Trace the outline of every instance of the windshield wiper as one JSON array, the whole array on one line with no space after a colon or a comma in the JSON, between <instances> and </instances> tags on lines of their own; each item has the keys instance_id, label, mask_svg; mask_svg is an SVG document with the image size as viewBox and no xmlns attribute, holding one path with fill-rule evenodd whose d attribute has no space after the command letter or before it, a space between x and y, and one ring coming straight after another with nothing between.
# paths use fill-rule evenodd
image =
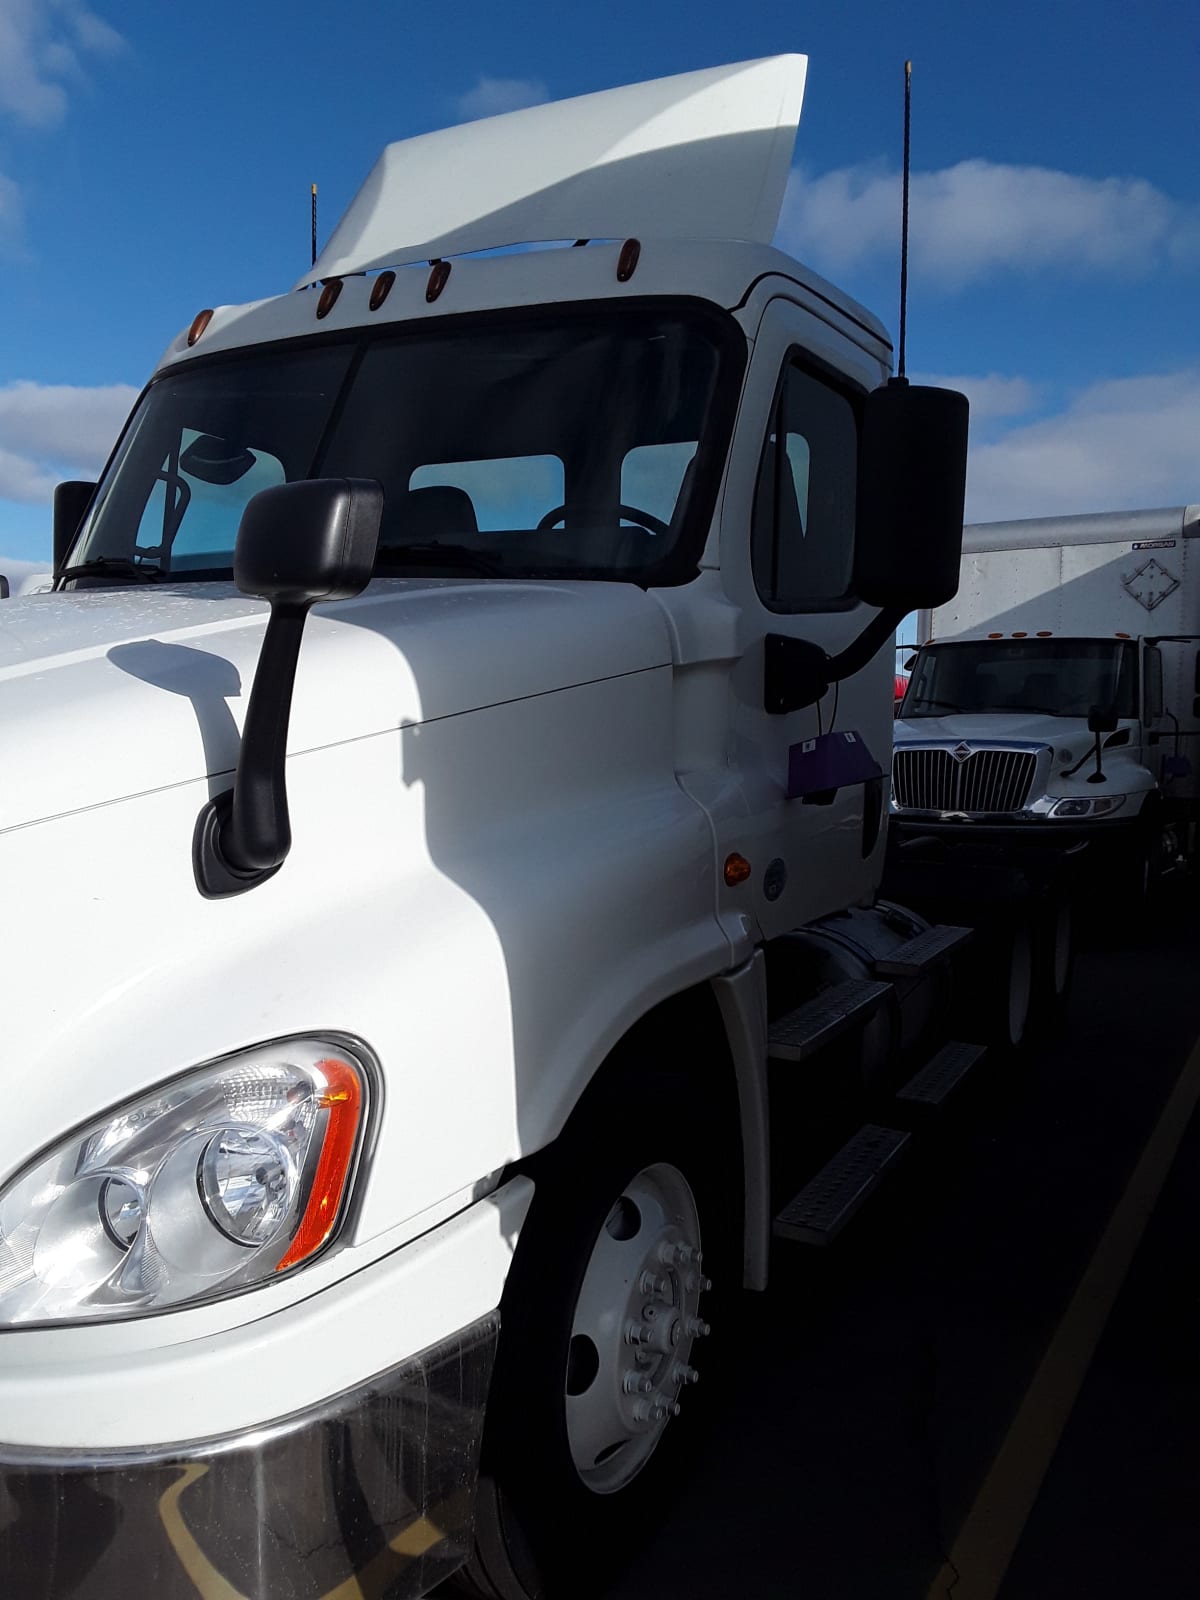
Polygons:
<instances>
[{"instance_id":1,"label":"windshield wiper","mask_svg":"<svg viewBox=\"0 0 1200 1600\"><path fill-rule=\"evenodd\" d=\"M141 563L123 558L101 556L61 570L55 575L56 581L91 576L109 578L119 581L144 582L154 582L166 575L163 568L149 563Z\"/></svg>"},{"instance_id":2,"label":"windshield wiper","mask_svg":"<svg viewBox=\"0 0 1200 1600\"><path fill-rule=\"evenodd\" d=\"M922 714L930 714L926 708L936 707L958 713L964 712L966 708L950 701L932 698L923 698L905 715Z\"/></svg>"},{"instance_id":3,"label":"windshield wiper","mask_svg":"<svg viewBox=\"0 0 1200 1600\"><path fill-rule=\"evenodd\" d=\"M430 541L422 543L408 543L388 546L380 550L377 557L377 568L385 570L390 567L410 564L424 566L446 565L467 568L482 575L497 577L507 577L505 570L479 552L463 544Z\"/></svg>"}]
</instances>

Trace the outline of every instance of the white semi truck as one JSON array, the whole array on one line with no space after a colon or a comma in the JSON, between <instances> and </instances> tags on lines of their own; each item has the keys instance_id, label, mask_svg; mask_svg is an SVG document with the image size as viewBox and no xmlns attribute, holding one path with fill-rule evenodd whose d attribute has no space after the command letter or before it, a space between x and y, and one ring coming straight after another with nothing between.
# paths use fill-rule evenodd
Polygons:
<instances>
[{"instance_id":1,"label":"white semi truck","mask_svg":"<svg viewBox=\"0 0 1200 1600\"><path fill-rule=\"evenodd\" d=\"M998 842L1014 858L1031 851L1073 852L1078 870L1111 889L1117 878L1137 897L1194 853L1200 795L1200 570L1194 542L1200 534L1200 505L981 524L964 529L962 574L956 597L920 615L918 636L923 640L897 722L891 810L897 839L932 834L949 843Z\"/></svg>"},{"instance_id":2,"label":"white semi truck","mask_svg":"<svg viewBox=\"0 0 1200 1600\"><path fill-rule=\"evenodd\" d=\"M56 496L55 593L14 598L0 610L0 870L9 908L4 954L5 1114L0 1118L0 1591L9 1599L416 1594L448 1579L480 1596L579 1596L673 1483L711 1352L737 1342L731 1300L766 1285L773 1212L787 1195L774 1073L789 1081L786 1104L811 1056L834 1039L848 1076L880 1103L934 1100L979 1052L927 1038L958 933L875 902L884 850L896 622L953 593L959 563L967 404L960 395L891 382L892 347L878 320L772 245L806 74L789 56L583 97L390 146L312 268L290 294L201 312L166 350L98 484L63 484ZM864 1126L775 1231L819 1239L848 1215L908 1137L900 1109ZM544 239L583 246L498 252Z\"/></svg>"}]
</instances>

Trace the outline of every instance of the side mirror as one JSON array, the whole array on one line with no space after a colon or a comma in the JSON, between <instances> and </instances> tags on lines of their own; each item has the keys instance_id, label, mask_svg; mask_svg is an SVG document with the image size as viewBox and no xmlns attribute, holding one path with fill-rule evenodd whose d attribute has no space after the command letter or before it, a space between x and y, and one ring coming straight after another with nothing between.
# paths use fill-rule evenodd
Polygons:
<instances>
[{"instance_id":1,"label":"side mirror","mask_svg":"<svg viewBox=\"0 0 1200 1600\"><path fill-rule=\"evenodd\" d=\"M1118 719L1115 709L1111 706L1093 706L1089 711L1087 721L1088 731L1093 734L1107 734L1115 731L1118 725Z\"/></svg>"},{"instance_id":2,"label":"side mirror","mask_svg":"<svg viewBox=\"0 0 1200 1600\"><path fill-rule=\"evenodd\" d=\"M894 380L866 396L860 447L852 592L869 605L905 613L946 603L958 590L964 509L969 409L966 397L955 391Z\"/></svg>"},{"instance_id":3,"label":"side mirror","mask_svg":"<svg viewBox=\"0 0 1200 1600\"><path fill-rule=\"evenodd\" d=\"M56 573L65 566L67 556L97 487L96 482L66 481L56 486L53 497L53 566Z\"/></svg>"},{"instance_id":4,"label":"side mirror","mask_svg":"<svg viewBox=\"0 0 1200 1600\"><path fill-rule=\"evenodd\" d=\"M244 593L269 600L271 610L248 703L232 792L207 803L198 820L194 848L195 877L203 893L215 897L241 892L274 873L289 853L291 837L285 778L285 759L292 695L301 639L308 611L315 602L344 600L359 594L372 577L384 500L382 486L374 480L320 479L299 481L262 490L247 503L239 527L233 562L235 582Z\"/></svg>"},{"instance_id":5,"label":"side mirror","mask_svg":"<svg viewBox=\"0 0 1200 1600\"><path fill-rule=\"evenodd\" d=\"M917 662L918 656L914 654L908 657L904 664L903 669L905 673L911 674Z\"/></svg>"},{"instance_id":6,"label":"side mirror","mask_svg":"<svg viewBox=\"0 0 1200 1600\"><path fill-rule=\"evenodd\" d=\"M0 574L0 599L6 599L10 597L11 590L9 580L6 575Z\"/></svg>"}]
</instances>

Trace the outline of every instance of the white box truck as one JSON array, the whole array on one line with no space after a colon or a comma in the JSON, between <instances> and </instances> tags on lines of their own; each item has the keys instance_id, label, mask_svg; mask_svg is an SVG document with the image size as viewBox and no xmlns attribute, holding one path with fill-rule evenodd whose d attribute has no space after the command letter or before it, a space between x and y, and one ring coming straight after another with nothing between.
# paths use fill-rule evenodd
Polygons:
<instances>
[{"instance_id":1,"label":"white box truck","mask_svg":"<svg viewBox=\"0 0 1200 1600\"><path fill-rule=\"evenodd\" d=\"M964 529L961 582L955 598L919 616L920 648L897 722L891 811L897 839L930 833L946 841L997 841L1012 853L1073 850L1079 871L1112 887L1116 877L1136 897L1194 853L1200 799L1200 519L1200 506L977 524Z\"/></svg>"},{"instance_id":2,"label":"white box truck","mask_svg":"<svg viewBox=\"0 0 1200 1600\"><path fill-rule=\"evenodd\" d=\"M0 874L6 891L4 1116L0 1119L0 1590L8 1600L424 1594L447 1577L476 1595L577 1597L668 1491L706 1390L691 1394L715 1347L737 1338L733 1295L765 1286L772 1229L772 1071L790 1075L836 1035L849 1072L886 1093L901 1065L928 1100L979 1054L948 1043L922 1068L918 1046L958 935L874 902L883 862L895 623L952 594L958 571L967 424L962 396L888 382L892 346L877 319L771 245L803 93L805 58L780 57L535 108L389 147L311 270L280 297L201 312L167 349L97 484L63 484L56 495L55 590L0 607ZM773 1225L785 1237L828 1237L906 1142L905 1125L875 1123ZM582 246L498 253L492 248L547 239Z\"/></svg>"}]
</instances>

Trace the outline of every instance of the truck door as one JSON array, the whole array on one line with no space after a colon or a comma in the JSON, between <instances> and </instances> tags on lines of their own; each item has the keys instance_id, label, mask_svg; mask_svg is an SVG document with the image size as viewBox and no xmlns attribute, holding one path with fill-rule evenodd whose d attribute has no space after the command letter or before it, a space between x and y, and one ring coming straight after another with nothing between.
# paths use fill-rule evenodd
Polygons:
<instances>
[{"instance_id":1,"label":"truck door","mask_svg":"<svg viewBox=\"0 0 1200 1600\"><path fill-rule=\"evenodd\" d=\"M718 825L718 848L736 849L750 861L753 875L740 887L721 888L723 917L749 902L763 938L873 895L882 865L882 818L891 756L893 651L886 647L856 676L831 689L819 705L780 716L764 710L764 640L770 632L810 640L834 655L855 637L874 613L849 595L862 399L885 375L881 362L829 323L789 299L770 300L759 326L722 507L721 569L724 592L739 606L744 652L734 671L732 760L736 768L743 814ZM857 735L882 775L870 782L855 781L803 798L788 798L789 761L793 747L830 735Z\"/></svg>"}]
</instances>

